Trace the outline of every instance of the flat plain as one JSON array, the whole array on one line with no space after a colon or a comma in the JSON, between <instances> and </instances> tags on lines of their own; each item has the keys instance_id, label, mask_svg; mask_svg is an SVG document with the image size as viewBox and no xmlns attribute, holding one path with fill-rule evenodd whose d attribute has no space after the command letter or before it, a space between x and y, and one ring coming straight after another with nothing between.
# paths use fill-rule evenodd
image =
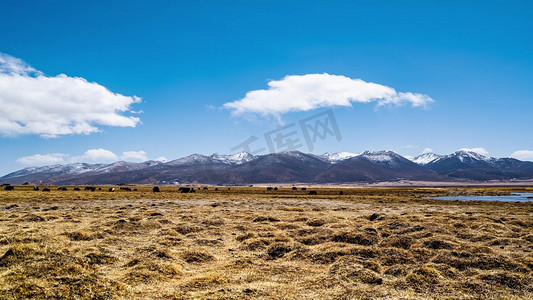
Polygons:
<instances>
[{"instance_id":1,"label":"flat plain","mask_svg":"<svg viewBox=\"0 0 533 300\"><path fill-rule=\"evenodd\" d=\"M16 186L14 191L0 191L0 299L244 299L248 298L283 299L533 299L533 203L441 201L424 198L452 194L471 195L504 194L512 192L533 192L532 187L361 188L339 187L294 187L285 185L270 191L263 187L197 187L196 193L179 193L177 187L164 186L155 194L150 186L130 186L138 191L125 191L116 186L114 192L108 192L109 186L102 186L102 191L74 191L70 185L65 192L50 186L51 192L33 191L33 186ZM317 195L309 195L310 190L316 191Z\"/></svg>"}]
</instances>

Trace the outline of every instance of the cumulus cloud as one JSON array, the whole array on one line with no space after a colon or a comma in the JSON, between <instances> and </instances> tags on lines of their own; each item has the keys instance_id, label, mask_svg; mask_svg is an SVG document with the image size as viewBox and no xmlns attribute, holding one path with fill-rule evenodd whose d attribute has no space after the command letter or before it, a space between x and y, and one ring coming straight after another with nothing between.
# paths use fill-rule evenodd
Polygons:
<instances>
[{"instance_id":1,"label":"cumulus cloud","mask_svg":"<svg viewBox=\"0 0 533 300\"><path fill-rule=\"evenodd\" d=\"M479 147L475 147L477 148L462 148L458 150L461 151L473 152L483 155L488 155L489 152L484 149L485 148Z\"/></svg>"},{"instance_id":2,"label":"cumulus cloud","mask_svg":"<svg viewBox=\"0 0 533 300\"><path fill-rule=\"evenodd\" d=\"M13 136L28 134L37 134L43 137L54 137L70 134L88 134L100 131L99 126L134 127L141 121L138 117L127 116L123 114L131 111L131 105L140 102L141 98L134 96L126 96L111 92L103 86L80 77L72 77L62 74L55 76L47 76L18 59L5 54L0 53L0 117L0 135Z\"/></svg>"},{"instance_id":3,"label":"cumulus cloud","mask_svg":"<svg viewBox=\"0 0 533 300\"><path fill-rule=\"evenodd\" d=\"M22 158L17 159L17 162L23 165L31 165L38 166L42 165L61 164L65 162L65 160L64 160L66 156L65 154L57 153L53 153L49 154L37 154L30 156L20 157Z\"/></svg>"},{"instance_id":4,"label":"cumulus cloud","mask_svg":"<svg viewBox=\"0 0 533 300\"><path fill-rule=\"evenodd\" d=\"M123 153L120 157L121 160L130 161L128 160L145 161L149 160L147 156L146 157L146 152L142 151L129 151L123 152Z\"/></svg>"},{"instance_id":5,"label":"cumulus cloud","mask_svg":"<svg viewBox=\"0 0 533 300\"><path fill-rule=\"evenodd\" d=\"M397 105L409 104L414 107L424 107L434 100L424 94L405 92L398 92L390 87L344 76L324 74L289 75L280 80L273 80L268 83L268 89L248 91L243 99L232 102L225 103L223 107L232 111L233 115L241 115L247 113L278 116L288 112L313 110L321 107L350 106L354 103L366 103L375 102L380 106L392 104Z\"/></svg>"},{"instance_id":6,"label":"cumulus cloud","mask_svg":"<svg viewBox=\"0 0 533 300\"><path fill-rule=\"evenodd\" d=\"M531 150L518 150L511 154L510 157L520 160L527 161L533 161L533 151Z\"/></svg>"}]
</instances>

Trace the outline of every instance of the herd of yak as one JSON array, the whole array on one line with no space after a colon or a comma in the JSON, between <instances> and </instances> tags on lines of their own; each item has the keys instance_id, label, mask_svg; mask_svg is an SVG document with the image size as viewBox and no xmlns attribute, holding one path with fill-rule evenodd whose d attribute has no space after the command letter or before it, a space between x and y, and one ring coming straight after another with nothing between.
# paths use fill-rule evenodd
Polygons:
<instances>
[{"instance_id":1,"label":"herd of yak","mask_svg":"<svg viewBox=\"0 0 533 300\"><path fill-rule=\"evenodd\" d=\"M196 189L193 187L179 187L177 192L184 193L196 193ZM97 190L102 192L102 187L86 186L83 191L89 191L94 192ZM42 188L42 191L39 186L34 186L33 189L34 191L51 192L50 188ZM3 184L4 190L9 191L14 191L14 186L7 184ZM121 187L120 186L120 190L129 191L137 191L137 188ZM267 187L266 190L269 191L277 191L279 187ZM61 187L57 187L57 190L62 191L68 191L68 188L60 186ZM152 190L154 192L160 192L159 186L155 186ZM317 195L317 191L312 190L307 193L310 195ZM72 191L81 191L80 187L74 187ZM111 187L108 190L108 192L115 192L115 188ZM303 191L307 191L305 187L300 189ZM297 190L297 187L292 187L292 190ZM343 191L340 191L339 194L343 196ZM204 190L208 190L208 187L203 187ZM219 188L218 188L213 189L218 192ZM198 187L197 190L201 190Z\"/></svg>"}]
</instances>

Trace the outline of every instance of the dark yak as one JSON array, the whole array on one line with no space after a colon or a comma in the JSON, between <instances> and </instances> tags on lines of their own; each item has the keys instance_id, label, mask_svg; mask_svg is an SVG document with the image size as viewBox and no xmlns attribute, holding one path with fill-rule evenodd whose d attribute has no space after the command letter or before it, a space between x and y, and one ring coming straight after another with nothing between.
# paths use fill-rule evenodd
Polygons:
<instances>
[{"instance_id":1,"label":"dark yak","mask_svg":"<svg viewBox=\"0 0 533 300\"><path fill-rule=\"evenodd\" d=\"M194 191L194 188L186 187L180 187L178 190L179 192L184 193L191 193L191 191Z\"/></svg>"}]
</instances>

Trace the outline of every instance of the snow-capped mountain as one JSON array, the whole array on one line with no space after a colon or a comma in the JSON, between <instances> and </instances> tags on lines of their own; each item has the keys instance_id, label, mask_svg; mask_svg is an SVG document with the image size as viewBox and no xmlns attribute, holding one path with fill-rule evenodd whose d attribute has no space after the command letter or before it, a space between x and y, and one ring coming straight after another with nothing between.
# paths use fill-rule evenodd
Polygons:
<instances>
[{"instance_id":1,"label":"snow-capped mountain","mask_svg":"<svg viewBox=\"0 0 533 300\"><path fill-rule=\"evenodd\" d=\"M348 159L359 155L359 154L348 152L343 152L331 153L327 152L319 156L326 161L331 162L329 163L334 163Z\"/></svg>"},{"instance_id":2,"label":"snow-capped mountain","mask_svg":"<svg viewBox=\"0 0 533 300\"><path fill-rule=\"evenodd\" d=\"M122 172L127 171L143 169L149 167L155 166L164 163L160 161L149 160L145 162L140 163L121 161L102 166L93 170L91 170L92 172L101 173Z\"/></svg>"},{"instance_id":3,"label":"snow-capped mountain","mask_svg":"<svg viewBox=\"0 0 533 300\"><path fill-rule=\"evenodd\" d=\"M71 163L73 164L59 165L54 165L39 167L30 167L22 169L6 175L3 177L12 177L25 176L29 175L42 173L55 174L78 174L93 171L109 165L103 164L99 164L77 163Z\"/></svg>"},{"instance_id":4,"label":"snow-capped mountain","mask_svg":"<svg viewBox=\"0 0 533 300\"><path fill-rule=\"evenodd\" d=\"M360 157L387 168L399 168L403 164L412 162L392 151L366 151L359 155Z\"/></svg>"},{"instance_id":5,"label":"snow-capped mountain","mask_svg":"<svg viewBox=\"0 0 533 300\"><path fill-rule=\"evenodd\" d=\"M424 153L412 159L413 162L423 166L435 161L443 157L444 156L433 153Z\"/></svg>"},{"instance_id":6,"label":"snow-capped mountain","mask_svg":"<svg viewBox=\"0 0 533 300\"><path fill-rule=\"evenodd\" d=\"M256 157L249 153L244 151L230 155L224 155L214 154L210 156L213 159L228 164L241 164L255 159Z\"/></svg>"},{"instance_id":7,"label":"snow-capped mountain","mask_svg":"<svg viewBox=\"0 0 533 300\"><path fill-rule=\"evenodd\" d=\"M218 163L231 165L236 164L241 164L255 159L255 156L243 151L243 152L238 153L230 155L213 154L209 156L204 155L200 154L193 154L186 157L167 162L168 165L175 165L200 164L209 164Z\"/></svg>"},{"instance_id":8,"label":"snow-capped mountain","mask_svg":"<svg viewBox=\"0 0 533 300\"><path fill-rule=\"evenodd\" d=\"M297 151L291 151L257 156L244 152L229 155L216 154L208 155L194 154L168 162L152 161L137 163L121 161L109 164L94 164L80 163L26 168L0 177L1 182L16 184L27 182L39 184L114 184L122 183L143 184L188 183L221 184L284 183L339 183L414 180L427 181L471 180L478 181L490 180L533 179L533 162L525 162L510 158L493 158L484 156L474 152L460 151L447 155L427 153L410 160L392 151L368 151L358 154L348 152L328 153L321 155L308 154Z\"/></svg>"},{"instance_id":9,"label":"snow-capped mountain","mask_svg":"<svg viewBox=\"0 0 533 300\"><path fill-rule=\"evenodd\" d=\"M508 180L518 178L533 178L533 162L525 162L510 158L498 158L488 157L475 152L460 150L448 155L444 155L423 164L427 168L445 176L453 178L463 178L473 180L490 180L494 179L503 180Z\"/></svg>"}]
</instances>

